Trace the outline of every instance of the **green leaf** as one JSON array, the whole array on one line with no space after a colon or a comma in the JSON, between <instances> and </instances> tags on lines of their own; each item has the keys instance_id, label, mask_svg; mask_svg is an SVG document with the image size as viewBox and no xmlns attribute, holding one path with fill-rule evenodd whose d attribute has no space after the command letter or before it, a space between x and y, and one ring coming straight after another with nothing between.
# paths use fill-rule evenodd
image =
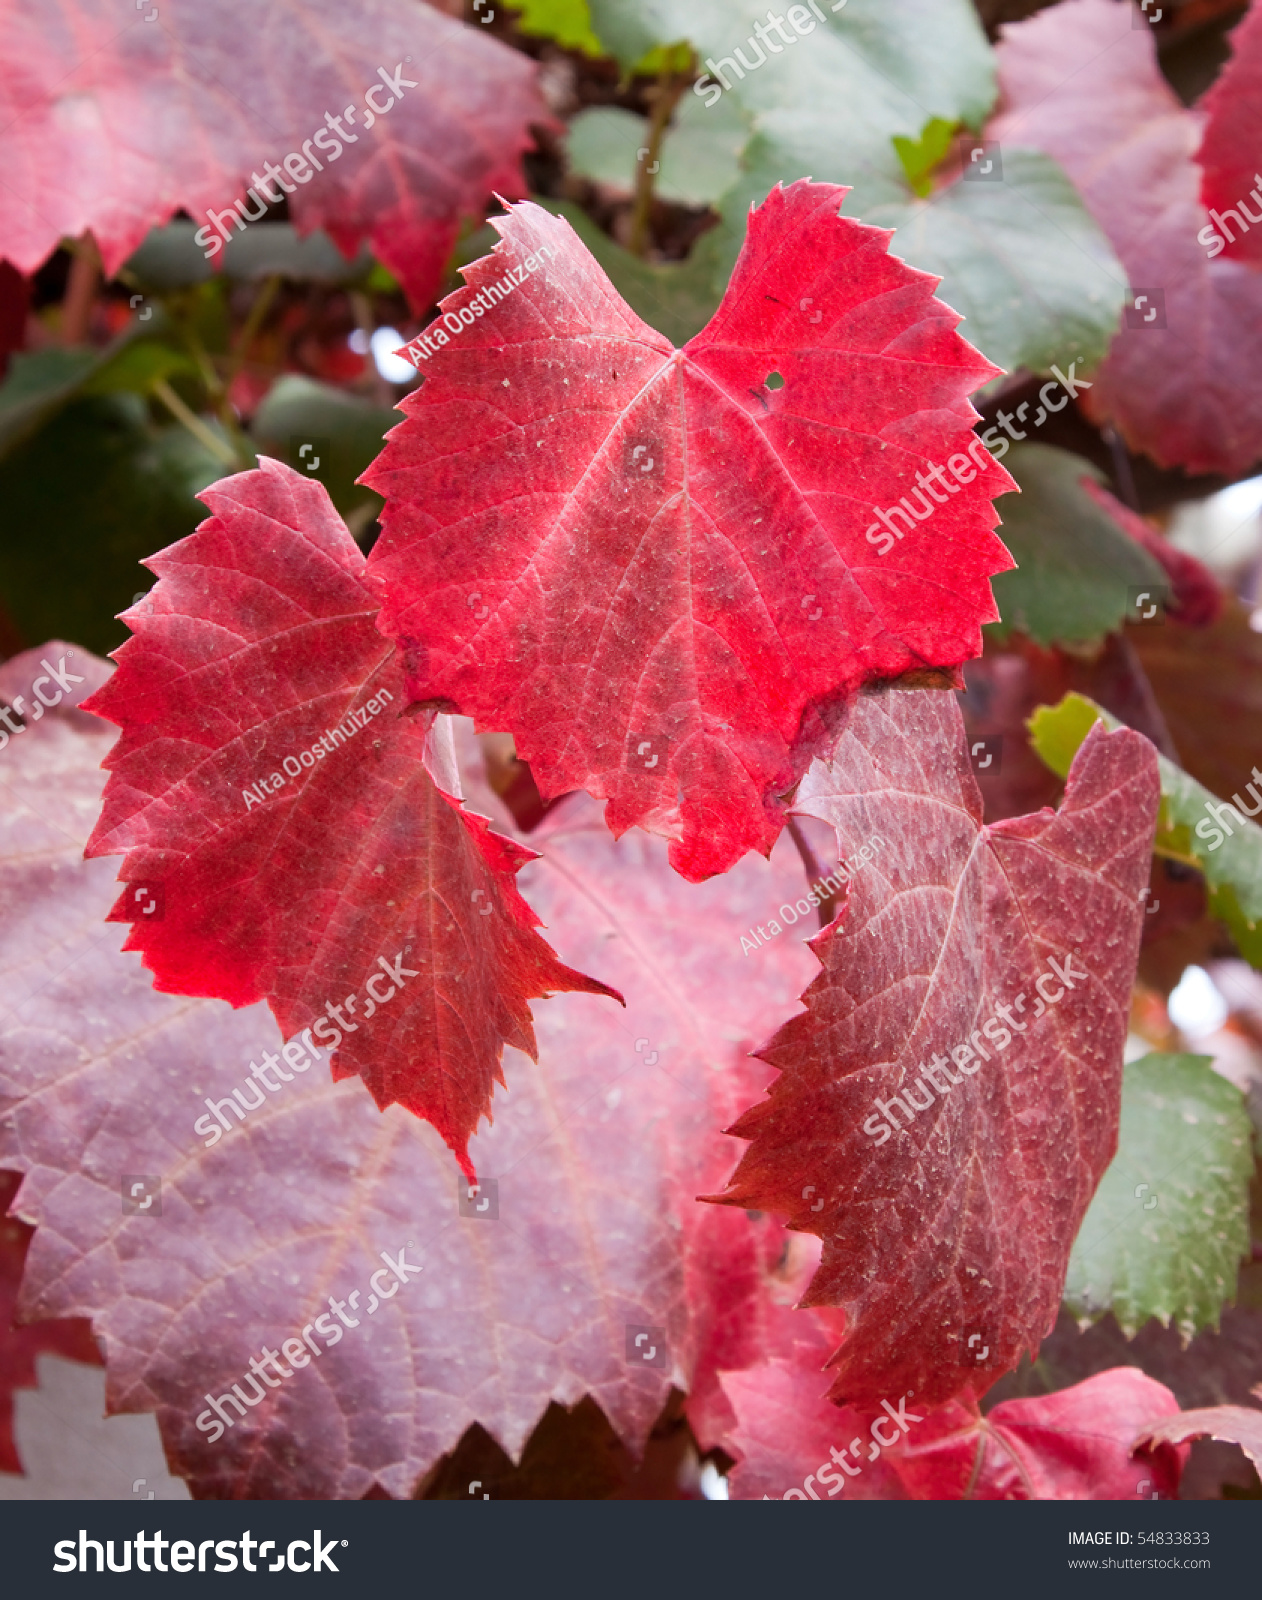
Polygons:
<instances>
[{"instance_id":1,"label":"green leaf","mask_svg":"<svg viewBox=\"0 0 1262 1600\"><path fill-rule=\"evenodd\" d=\"M1173 1319L1184 1340L1218 1323L1222 1306L1235 1298L1239 1262L1249 1249L1249 1187L1254 1168L1250 1121L1240 1092L1211 1069L1207 1057L1152 1053L1125 1067L1118 1152L1102 1179L1073 1246L1064 1295L1065 1306L1083 1321L1094 1321L1111 1310L1128 1338L1153 1316L1166 1325Z\"/></svg>"},{"instance_id":2,"label":"green leaf","mask_svg":"<svg viewBox=\"0 0 1262 1600\"><path fill-rule=\"evenodd\" d=\"M894 135L892 141L901 162L909 184L916 195L926 198L933 189L932 175L949 151L955 134L956 124L939 117L932 117L925 125L919 138L914 140L901 135Z\"/></svg>"},{"instance_id":3,"label":"green leaf","mask_svg":"<svg viewBox=\"0 0 1262 1600\"><path fill-rule=\"evenodd\" d=\"M0 457L32 435L78 395L126 390L145 394L154 378L190 368L187 356L162 343L171 327L162 308L145 307L151 314L143 322L139 315L104 349L51 347L32 353L14 353L6 379L0 386Z\"/></svg>"},{"instance_id":4,"label":"green leaf","mask_svg":"<svg viewBox=\"0 0 1262 1600\"><path fill-rule=\"evenodd\" d=\"M664 75L675 76L690 72L694 63L694 55L691 47L685 40L670 45L656 46L645 54L631 69L629 76L641 76L658 78Z\"/></svg>"},{"instance_id":5,"label":"green leaf","mask_svg":"<svg viewBox=\"0 0 1262 1600\"><path fill-rule=\"evenodd\" d=\"M0 464L0 497L8 533L5 560L0 567L0 598L28 645L53 637L67 638L103 655L128 637L125 627L113 619L154 581L138 562L191 532L206 514L194 494L223 474L223 467L182 427L154 428L140 396L123 393L73 400L35 435L14 448Z\"/></svg>"},{"instance_id":6,"label":"green leaf","mask_svg":"<svg viewBox=\"0 0 1262 1600\"><path fill-rule=\"evenodd\" d=\"M518 28L526 35L552 39L564 48L578 50L590 57L600 58L605 52L592 30L590 17L586 0L505 0L508 9L520 14Z\"/></svg>"},{"instance_id":7,"label":"green leaf","mask_svg":"<svg viewBox=\"0 0 1262 1600\"><path fill-rule=\"evenodd\" d=\"M91 349L50 347L33 353L14 352L4 383L0 385L0 453L21 441L73 396L88 373L98 366L98 354Z\"/></svg>"},{"instance_id":8,"label":"green leaf","mask_svg":"<svg viewBox=\"0 0 1262 1600\"><path fill-rule=\"evenodd\" d=\"M1242 956L1257 968L1262 965L1262 831L1235 806L1221 801L1172 762L1159 754L1158 763L1163 799L1154 851L1191 864L1201 869L1210 887L1209 912L1227 925ZM1071 692L1055 707L1039 707L1028 722L1032 745L1046 764L1062 778L1067 775L1072 758L1096 719L1115 729L1120 722L1086 697ZM1249 786L1248 798L1232 797L1245 810L1262 795L1262 783Z\"/></svg>"},{"instance_id":9,"label":"green leaf","mask_svg":"<svg viewBox=\"0 0 1262 1600\"><path fill-rule=\"evenodd\" d=\"M804 176L853 186L846 210L864 219L877 204L903 201L909 195L904 171L892 141L895 134L916 138L930 117L980 127L996 95L992 56L969 0L851 0L835 15L822 3L823 22L810 15L813 32L773 54L751 39L752 24L722 0L592 0L596 31L613 47L620 39L638 48L655 28L657 39L689 38L706 74L693 88L702 102L714 99L716 67L731 86L719 99L734 98L752 122L756 134L745 154L747 171L722 201L726 225L721 267L726 278L741 246L750 203L759 203L778 181L790 182ZM748 72L734 56L740 48L746 61L763 62Z\"/></svg>"},{"instance_id":10,"label":"green leaf","mask_svg":"<svg viewBox=\"0 0 1262 1600\"><path fill-rule=\"evenodd\" d=\"M89 375L80 387L80 393L86 396L120 392L147 394L157 380L185 374L200 383L201 375L196 363L188 353L166 344L151 340L132 343L118 353L112 360Z\"/></svg>"},{"instance_id":11,"label":"green leaf","mask_svg":"<svg viewBox=\"0 0 1262 1600\"><path fill-rule=\"evenodd\" d=\"M923 201L905 197L900 202L873 206L862 220L896 230L891 252L944 280L939 295L965 318L963 334L1002 369L1049 373L1054 363L1066 369L1071 361L1088 368L1101 361L1122 315L1127 276L1107 239L1056 162L1041 153L1004 147L1002 183L955 181Z\"/></svg>"},{"instance_id":12,"label":"green leaf","mask_svg":"<svg viewBox=\"0 0 1262 1600\"><path fill-rule=\"evenodd\" d=\"M385 433L402 419L398 410L376 406L335 387L301 376L288 374L277 381L255 413L250 431L259 450L322 482L340 513L374 517L382 503L379 496L355 482L380 452Z\"/></svg>"},{"instance_id":13,"label":"green leaf","mask_svg":"<svg viewBox=\"0 0 1262 1600\"><path fill-rule=\"evenodd\" d=\"M1119 527L1080 485L1084 476L1103 482L1103 474L1087 460L1045 444L1017 444L1003 460L1021 488L1021 495L1006 495L996 503L1003 521L999 533L1019 568L999 574L991 581L1002 621L988 626L988 633L1001 640L1017 629L1042 646L1094 644L1120 625L1128 609L1128 590L1146 586L1165 588L1165 573L1151 556Z\"/></svg>"},{"instance_id":14,"label":"green leaf","mask_svg":"<svg viewBox=\"0 0 1262 1600\"><path fill-rule=\"evenodd\" d=\"M364 281L375 263L367 246L350 262L321 229L301 238L291 223L262 221L232 233L219 258L224 272L230 279L251 281L277 274L294 279L340 286ZM124 266L124 274L142 288L163 292L207 282L216 276L215 267L195 241L196 223L177 221L152 230Z\"/></svg>"},{"instance_id":15,"label":"green leaf","mask_svg":"<svg viewBox=\"0 0 1262 1600\"><path fill-rule=\"evenodd\" d=\"M966 318L965 335L998 366L1044 372L1073 360L1089 365L1102 358L1120 317L1127 274L1057 163L1034 152L1004 147L1002 182L954 182L923 198L930 170L947 155L950 128L981 128L995 99L994 59L968 0L852 0L835 16L822 4L825 21L808 37L769 56L743 19L718 0L592 0L596 30L623 59L637 54L648 38L691 38L705 73L694 87L704 104L740 103L754 130L743 156L745 172L720 200L717 293L721 291L743 241L748 211L776 185L806 176L853 186L844 209L864 222L896 229L893 253L944 280L940 296ZM766 60L748 72L733 55L738 47L749 61ZM731 86L720 95L716 67Z\"/></svg>"},{"instance_id":16,"label":"green leaf","mask_svg":"<svg viewBox=\"0 0 1262 1600\"><path fill-rule=\"evenodd\" d=\"M710 111L692 96L684 97L663 140L660 152L660 173L655 178L655 190L664 200L699 206L711 204L736 182L740 174L740 152L749 138L749 127L735 102L721 102ZM639 152L647 147L648 127L646 119L618 107L592 107L579 113L570 124L568 148L571 168L579 174L630 192L634 186Z\"/></svg>"},{"instance_id":17,"label":"green leaf","mask_svg":"<svg viewBox=\"0 0 1262 1600\"><path fill-rule=\"evenodd\" d=\"M709 322L719 298L713 287L716 274L716 253L714 231L701 235L685 263L649 263L629 253L594 224L580 208L570 203L537 197L537 203L566 218L631 308L644 320L679 347Z\"/></svg>"}]
</instances>

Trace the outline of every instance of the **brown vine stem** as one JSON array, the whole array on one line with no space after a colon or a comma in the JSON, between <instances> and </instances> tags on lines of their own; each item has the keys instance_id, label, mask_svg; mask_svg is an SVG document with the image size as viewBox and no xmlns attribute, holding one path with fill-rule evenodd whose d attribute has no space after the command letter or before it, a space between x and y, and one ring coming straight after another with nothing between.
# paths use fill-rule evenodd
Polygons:
<instances>
[{"instance_id":1,"label":"brown vine stem","mask_svg":"<svg viewBox=\"0 0 1262 1600\"><path fill-rule=\"evenodd\" d=\"M95 302L100 272L100 259L92 234L87 232L82 238L71 243L72 255L66 289L62 304L60 338L62 345L73 346L87 343L93 306Z\"/></svg>"},{"instance_id":2,"label":"brown vine stem","mask_svg":"<svg viewBox=\"0 0 1262 1600\"><path fill-rule=\"evenodd\" d=\"M642 258L647 253L654 187L654 177L659 167L660 148L673 111L692 78L692 70L680 73L666 69L661 73L657 85L647 93L652 105L647 142L637 155L634 204L628 243L630 252Z\"/></svg>"},{"instance_id":3,"label":"brown vine stem","mask_svg":"<svg viewBox=\"0 0 1262 1600\"><path fill-rule=\"evenodd\" d=\"M825 874L822 867L795 818L791 815L786 818L786 826L802 860L808 878L808 887L816 886ZM826 899L821 900L819 908L820 927L825 927L831 922L835 914L835 896L828 894Z\"/></svg>"}]
</instances>

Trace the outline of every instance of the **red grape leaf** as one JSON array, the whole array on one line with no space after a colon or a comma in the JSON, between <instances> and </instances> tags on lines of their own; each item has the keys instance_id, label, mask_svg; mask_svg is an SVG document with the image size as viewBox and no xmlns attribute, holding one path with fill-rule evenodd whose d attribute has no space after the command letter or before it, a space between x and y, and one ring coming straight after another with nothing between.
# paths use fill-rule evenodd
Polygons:
<instances>
[{"instance_id":1,"label":"red grape leaf","mask_svg":"<svg viewBox=\"0 0 1262 1600\"><path fill-rule=\"evenodd\" d=\"M17 1173L0 1172L0 1472L19 1473L23 1470L13 1435L14 1391L19 1388L33 1388L37 1386L36 1357L45 1352L99 1366L102 1360L88 1324L80 1319L46 1320L26 1326L14 1326L17 1295L32 1229L7 1213L20 1180Z\"/></svg>"},{"instance_id":2,"label":"red grape leaf","mask_svg":"<svg viewBox=\"0 0 1262 1600\"><path fill-rule=\"evenodd\" d=\"M732 1499L910 1499L893 1465L892 1453L877 1449L869 1462L871 1422L887 1414L878 1410L876 1417L849 1406L839 1407L823 1397L827 1382L821 1371L827 1352L810 1344L793 1359L779 1356L751 1370L723 1374L721 1382L739 1420L730 1435L730 1448L739 1460L728 1480ZM849 1458L845 1467L830 1454L834 1449Z\"/></svg>"},{"instance_id":3,"label":"red grape leaf","mask_svg":"<svg viewBox=\"0 0 1262 1600\"><path fill-rule=\"evenodd\" d=\"M361 1075L381 1108L397 1101L436 1125L468 1173L467 1141L490 1108L504 1043L535 1053L528 999L564 989L619 997L605 985L557 963L512 880L531 854L440 791L425 766L427 718L403 718L404 688L396 650L375 628L376 607L363 581L364 559L319 484L264 456L259 469L219 482L200 496L214 513L196 532L147 562L161 581L126 617L135 634L116 654L120 667L88 707L125 730L106 762L112 775L88 855L125 854L122 893L111 920L134 922L126 949L140 949L164 992L218 997L240 1007L266 997L287 1040L307 1028L335 1051L334 1076ZM161 884L163 905L154 921L133 903L153 884Z\"/></svg>"},{"instance_id":4,"label":"red grape leaf","mask_svg":"<svg viewBox=\"0 0 1262 1600\"><path fill-rule=\"evenodd\" d=\"M363 237L405 285L418 309L431 303L461 219L480 212L491 192L522 193L521 155L531 142L528 124L552 122L536 88L534 64L490 37L410 0L365 0L351 8L332 0L269 12L240 0L164 0L148 24L144 14L72 0L48 7L0 0L0 29L7 43L0 71L0 124L6 128L5 183L0 189L0 248L22 272L34 272L61 240L92 230L111 276L151 229L183 207L199 222L230 209L255 172L312 146L286 178L292 219L303 233L323 226L349 254ZM347 104L356 108L344 143L325 116L344 117ZM384 116L364 107L372 87L377 108L395 101ZM385 86L379 68L400 87L401 97ZM257 216L261 202L246 198L246 208Z\"/></svg>"},{"instance_id":5,"label":"red grape leaf","mask_svg":"<svg viewBox=\"0 0 1262 1600\"><path fill-rule=\"evenodd\" d=\"M1197 108L1206 116L1203 139L1196 158L1202 169L1201 197L1205 208L1224 214L1229 207L1236 211L1236 220L1227 217L1227 229L1220 229L1224 242L1223 254L1229 258L1262 264L1262 227L1253 225L1262 221L1262 196L1252 193L1258 185L1259 153L1262 149L1262 8L1254 5L1230 36L1233 54ZM1241 200L1249 212L1247 216L1240 215Z\"/></svg>"},{"instance_id":6,"label":"red grape leaf","mask_svg":"<svg viewBox=\"0 0 1262 1600\"><path fill-rule=\"evenodd\" d=\"M771 1210L824 1239L823 1263L803 1303L841 1305L851 1320L836 1360L835 1399L875 1402L909 1389L925 1404L984 1389L1038 1343L1054 1322L1074 1234L1116 1145L1123 1051L1159 797L1155 751L1127 728L1082 744L1060 809L983 826L955 696L918 690L860 698L831 763L815 765L802 784L795 809L833 823L847 859L863 847L876 853L856 868L843 914L811 942L823 968L803 997L807 1010L787 1023L760 1055L783 1074L731 1131L752 1141L722 1202ZM893 1103L909 1095L919 1115ZM944 1079L940 1062L962 1069Z\"/></svg>"},{"instance_id":7,"label":"red grape leaf","mask_svg":"<svg viewBox=\"0 0 1262 1600\"><path fill-rule=\"evenodd\" d=\"M996 370L955 332L956 315L932 297L937 281L887 254L888 233L837 215L845 188L803 181L773 192L756 212L725 298L711 323L680 352L632 313L566 222L526 202L494 222L503 242L467 271L468 284L446 300L440 344L410 346L426 380L401 405L407 416L363 480L387 499L369 569L382 592L382 626L405 647L413 696L473 716L480 727L510 731L545 797L579 787L609 801L606 820L617 836L635 824L672 839L671 864L692 881L726 870L748 850L768 851L783 823L781 796L791 788L860 686L922 668L955 668L981 650L980 625L997 617L987 578L1012 564L997 537L991 499L1015 486L983 448L975 479L933 499L916 487L916 470L966 458L976 414L966 396ZM884 557L864 535L888 539L874 515L908 496L932 513ZM508 283L502 303L486 289Z\"/></svg>"},{"instance_id":8,"label":"red grape leaf","mask_svg":"<svg viewBox=\"0 0 1262 1600\"><path fill-rule=\"evenodd\" d=\"M1225 799L1240 788L1248 773L1242 753L1262 749L1262 638L1250 624L1251 608L1228 596L1221 618L1205 629L1172 623L1133 630L1135 650L1170 729L1179 762L1195 780Z\"/></svg>"},{"instance_id":9,"label":"red grape leaf","mask_svg":"<svg viewBox=\"0 0 1262 1600\"><path fill-rule=\"evenodd\" d=\"M1083 402L1096 419L1114 422L1131 446L1164 465L1237 475L1262 455L1262 390L1255 379L1262 362L1262 275L1223 257L1211 261L1198 235L1210 222L1199 197L1200 172L1193 159L1201 132L1198 117L1183 108L1159 71L1151 29L1133 26L1134 7L1105 0L1064 0L1019 24L1005 26L998 53L1003 112L986 130L994 140L1039 148L1061 163L1116 250L1131 280L1132 304Z\"/></svg>"},{"instance_id":10,"label":"red grape leaf","mask_svg":"<svg viewBox=\"0 0 1262 1600\"><path fill-rule=\"evenodd\" d=\"M169 1460L200 1497L361 1497L375 1486L402 1497L475 1420L515 1455L552 1399L568 1406L590 1392L630 1447L640 1449L674 1382L686 1387L708 1324L697 1327L696 1287L723 1278L692 1195L720 1180L732 1161L730 1142L714 1132L764 1080L745 1050L790 1008L812 961L788 936L747 957L737 934L802 885L802 868L787 838L770 864L751 859L715 883L690 887L669 869L663 844L637 836L614 844L589 801L567 800L534 836L545 854L523 868L529 893L572 958L598 960L628 994L629 1011L561 996L539 1018L539 1065L517 1055L510 1070L513 1111L472 1142L478 1171L498 1183L498 1219L458 1215L459 1180L436 1133L396 1107L379 1114L357 1088L306 1070L264 1096L266 1104L206 1149L205 1104L250 1083L249 1063L280 1043L268 1011L162 995L102 917L113 893L108 863L82 860L113 729L78 730L58 709L4 751L5 808L0 814L0 976L7 998L0 1038L0 1163L26 1172L17 1209L36 1226L23 1298L27 1316L90 1316L107 1355L110 1409L157 1412ZM328 1313L331 1295L358 1324L311 1359L213 1444L195 1420L236 1382L254 1399L247 1363ZM121 1214L122 1175L161 1176L161 1216ZM370 1275L404 1250L409 1285L365 1316ZM635 1328L665 1330L662 1358L632 1365ZM753 1228L731 1248L752 1251L761 1235Z\"/></svg>"},{"instance_id":11,"label":"red grape leaf","mask_svg":"<svg viewBox=\"0 0 1262 1600\"><path fill-rule=\"evenodd\" d=\"M912 1498L1064 1500L1097 1499L1141 1500L1177 1498L1181 1473L1189 1451L1164 1444L1135 1460L1136 1429L1177 1410L1177 1401L1169 1389L1132 1366L1120 1366L1101 1372L1070 1388L1042 1396L1003 1401L984 1415L956 1400L930 1416L891 1461Z\"/></svg>"},{"instance_id":12,"label":"red grape leaf","mask_svg":"<svg viewBox=\"0 0 1262 1600\"><path fill-rule=\"evenodd\" d=\"M1002 1402L983 1417L975 1404L956 1400L937 1407L922 1407L914 1397L897 1396L884 1408L839 1407L823 1397L817 1345L802 1344L790 1359L778 1358L763 1368L722 1377L740 1419L731 1439L741 1458L730 1479L733 1498L844 1499L1137 1499L1177 1497L1181 1468L1188 1451L1163 1445L1137 1462L1131 1455L1138 1427L1177 1411L1177 1401L1167 1388L1132 1367L1118 1367L1051 1395Z\"/></svg>"},{"instance_id":13,"label":"red grape leaf","mask_svg":"<svg viewBox=\"0 0 1262 1600\"><path fill-rule=\"evenodd\" d=\"M1176 1413L1155 1425L1146 1425L1136 1441L1139 1445L1180 1445L1191 1438L1207 1435L1214 1439L1236 1444L1242 1449L1262 1476L1262 1411L1252 1407L1225 1405Z\"/></svg>"}]
</instances>

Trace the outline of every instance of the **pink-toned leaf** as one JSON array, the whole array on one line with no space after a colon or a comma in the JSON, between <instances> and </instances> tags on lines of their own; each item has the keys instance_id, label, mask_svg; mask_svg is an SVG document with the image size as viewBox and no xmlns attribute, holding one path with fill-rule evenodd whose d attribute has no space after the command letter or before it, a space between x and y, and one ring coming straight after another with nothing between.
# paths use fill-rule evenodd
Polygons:
<instances>
[{"instance_id":1,"label":"pink-toned leaf","mask_svg":"<svg viewBox=\"0 0 1262 1600\"><path fill-rule=\"evenodd\" d=\"M266 457L258 470L219 482L201 495L214 514L190 536L148 561L160 582L126 617L136 635L117 651L119 669L89 707L125 730L106 762L112 775L89 855L124 853L124 891L111 917L134 922L130 939L165 992L218 997L240 1007L266 997L287 1040L308 1029L332 1049L335 1077L359 1073L382 1108L396 1101L435 1124L468 1172L467 1141L490 1106L504 1044L535 1053L528 999L564 989L619 997L605 985L557 962L512 880L532 854L444 795L426 769L426 719L402 717L405 695L397 653L375 627L376 606L363 582L364 560L321 485ZM142 885L162 884L164 905L157 919L134 907Z\"/></svg>"},{"instance_id":2,"label":"pink-toned leaf","mask_svg":"<svg viewBox=\"0 0 1262 1600\"><path fill-rule=\"evenodd\" d=\"M589 1392L633 1449L641 1447L673 1384L688 1385L713 1312L694 1303L699 1287L731 1275L706 1257L714 1235L693 1229L694 1194L722 1180L732 1143L715 1132L763 1081L745 1051L791 1007L812 960L789 936L747 957L738 936L802 886L802 868L787 839L770 864L752 859L714 883L692 888L669 869L663 844L635 836L614 844L589 801L564 802L535 837L545 854L522 869L528 893L571 959L598 962L628 995L628 1011L565 995L541 1010L539 1065L516 1055L509 1069L512 1110L471 1144L479 1175L499 1183L497 1221L458 1215L459 1180L438 1134L396 1106L379 1113L357 1087L308 1070L265 1096L266 1104L209 1147L193 1122L249 1079L249 1063L280 1043L268 1010L162 995L102 917L114 894L109 864L79 859L101 789L98 765L115 734L99 722L88 732L58 710L18 737L4 755L5 809L0 815L0 976L7 999L0 1035L0 1163L27 1173L16 1209L35 1225L23 1301L27 1316L90 1316L107 1355L110 1408L156 1411L170 1460L199 1496L360 1497L375 1486L402 1497L475 1420L515 1454L551 1400L570 1405ZM265 1346L277 1350L327 1309L332 1295L359 1321L213 1443L195 1421L244 1374ZM370 1274L401 1249L423 1274L365 1316ZM161 1217L121 1214L120 1181L129 1172L161 1176ZM666 1358L637 1368L628 1357L628 1327L665 1330ZM764 1258L761 1223L727 1247Z\"/></svg>"},{"instance_id":3,"label":"pink-toned leaf","mask_svg":"<svg viewBox=\"0 0 1262 1600\"><path fill-rule=\"evenodd\" d=\"M818 1369L824 1358L822 1351L814 1365L780 1357L751 1370L723 1374L723 1387L739 1419L730 1440L740 1459L729 1477L732 1499L911 1499L892 1464L894 1454L877 1449L868 1432L874 1417L853 1407L839 1407L823 1397L828 1380ZM833 1450L848 1457L846 1467L835 1460Z\"/></svg>"},{"instance_id":4,"label":"pink-toned leaf","mask_svg":"<svg viewBox=\"0 0 1262 1600\"><path fill-rule=\"evenodd\" d=\"M400 278L419 309L431 302L461 219L479 213L492 192L521 193L520 157L531 141L528 125L552 121L538 93L533 64L492 38L411 0L364 0L350 8L336 0L309 0L300 8L262 9L243 0L166 0L153 12L90 0L34 5L2 0L0 27L7 44L0 72L0 123L5 129L5 183L0 189L0 249L23 272L33 272L64 237L92 230L111 275L154 227L183 207L198 221L230 209L256 173L296 152L307 175L301 184L288 172L290 215L303 233L323 226L348 253L363 237ZM403 96L381 117L365 107L373 85L378 108L392 97L377 69L399 81ZM325 116L341 117L349 104L355 117L341 125L354 142L342 143Z\"/></svg>"},{"instance_id":5,"label":"pink-toned leaf","mask_svg":"<svg viewBox=\"0 0 1262 1600\"><path fill-rule=\"evenodd\" d=\"M1180 1475L1189 1450L1164 1444L1136 1459L1136 1427L1178 1411L1172 1392L1133 1366L1121 1366L1097 1374L1072 1387L1043 1396L1001 1402L985 1415L956 1401L930 1416L890 1460L912 1498L998 1500L1177 1499Z\"/></svg>"},{"instance_id":6,"label":"pink-toned leaf","mask_svg":"<svg viewBox=\"0 0 1262 1600\"><path fill-rule=\"evenodd\" d=\"M1181 1445L1192 1438L1204 1436L1239 1445L1262 1476L1262 1410L1243 1406L1223 1405L1179 1412L1154 1425L1146 1425L1136 1438L1136 1447L1167 1445Z\"/></svg>"},{"instance_id":7,"label":"pink-toned leaf","mask_svg":"<svg viewBox=\"0 0 1262 1600\"><path fill-rule=\"evenodd\" d=\"M850 1328L835 1359L834 1399L872 1403L909 1389L926 1404L985 1389L1039 1343L1055 1319L1074 1233L1116 1145L1123 1046L1159 797L1155 752L1140 735L1124 730L1083 743L1060 808L984 826L955 697L919 690L861 697L831 762L811 768L795 808L834 824L845 858L867 846L874 854L856 870L842 914L811 942L823 968L804 996L806 1007L759 1054L783 1074L731 1131L752 1141L722 1201L771 1210L824 1240L823 1262L804 1303L844 1307ZM890 1099L908 1093L921 1108L913 1119ZM932 1057L959 1066L969 1069L943 1078ZM938 1075L938 1094L923 1077L927 1062ZM1078 977L1058 983L1052 960Z\"/></svg>"},{"instance_id":8,"label":"pink-toned leaf","mask_svg":"<svg viewBox=\"0 0 1262 1600\"><path fill-rule=\"evenodd\" d=\"M1238 474L1262 456L1262 390L1255 379L1262 362L1262 275L1224 257L1212 261L1198 235L1211 224L1199 196L1200 172L1193 158L1201 135L1197 116L1183 108L1161 74L1150 28L1132 26L1135 8L1109 0L1066 0L1004 30L998 52L1002 113L986 131L998 141L1041 149L1061 162L1128 272L1133 304L1082 402L1098 420L1114 422L1131 445L1166 466L1182 465L1190 471Z\"/></svg>"},{"instance_id":9,"label":"pink-toned leaf","mask_svg":"<svg viewBox=\"0 0 1262 1600\"><path fill-rule=\"evenodd\" d=\"M1228 229L1223 231L1225 257L1262 264L1262 225L1262 195L1252 191L1262 188L1258 175L1262 145L1262 7L1254 5L1229 36L1233 53L1197 109L1206 114L1204 133L1197 159L1202 169L1201 199L1206 209L1224 214L1229 208L1236 211L1236 220L1227 217ZM1243 199L1249 216L1241 215L1240 204Z\"/></svg>"},{"instance_id":10,"label":"pink-toned leaf","mask_svg":"<svg viewBox=\"0 0 1262 1600\"><path fill-rule=\"evenodd\" d=\"M779 1334L792 1348L749 1370L722 1374L722 1384L736 1417L724 1443L739 1459L729 1481L733 1499L1139 1499L1176 1497L1186 1449L1163 1446L1134 1460L1136 1427L1178 1411L1171 1391L1131 1366L1116 1368L1049 1396L1002 1402L984 1416L975 1401L954 1400L936 1408L923 1405L915 1395L891 1393L881 1406L839 1406L826 1398L827 1378L821 1370L833 1342L823 1311L779 1312Z\"/></svg>"},{"instance_id":11,"label":"pink-toned leaf","mask_svg":"<svg viewBox=\"0 0 1262 1600\"><path fill-rule=\"evenodd\" d=\"M863 684L926 668L954 669L980 651L980 624L997 617L987 578L1012 564L995 535L991 499L1014 485L988 455L971 483L941 496L930 520L881 557L876 512L917 494L916 473L968 450L975 413L966 396L995 370L955 332L956 315L932 297L936 281L887 254L888 233L837 215L845 188L803 181L773 192L756 213L724 301L709 325L680 352L631 312L565 221L526 203L494 222L503 240L445 303L443 345L411 347L426 380L402 405L407 415L364 480L388 501L369 565L383 598L382 627L405 646L414 696L473 716L480 727L510 731L545 796L580 787L608 800L607 821L617 835L635 824L672 839L672 864L693 881L726 869L749 850L767 851L783 825L782 797L835 728L841 708Z\"/></svg>"}]
</instances>

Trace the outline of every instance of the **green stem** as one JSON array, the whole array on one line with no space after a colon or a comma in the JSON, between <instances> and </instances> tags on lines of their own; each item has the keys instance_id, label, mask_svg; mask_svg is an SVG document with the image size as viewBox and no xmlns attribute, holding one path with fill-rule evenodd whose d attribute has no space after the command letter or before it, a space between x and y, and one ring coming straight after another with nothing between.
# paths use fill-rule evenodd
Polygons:
<instances>
[{"instance_id":1,"label":"green stem","mask_svg":"<svg viewBox=\"0 0 1262 1600\"><path fill-rule=\"evenodd\" d=\"M178 420L216 459L229 468L234 468L240 465L238 454L231 446L214 434L199 417L195 415L164 378L157 378L152 385L152 390Z\"/></svg>"}]
</instances>

